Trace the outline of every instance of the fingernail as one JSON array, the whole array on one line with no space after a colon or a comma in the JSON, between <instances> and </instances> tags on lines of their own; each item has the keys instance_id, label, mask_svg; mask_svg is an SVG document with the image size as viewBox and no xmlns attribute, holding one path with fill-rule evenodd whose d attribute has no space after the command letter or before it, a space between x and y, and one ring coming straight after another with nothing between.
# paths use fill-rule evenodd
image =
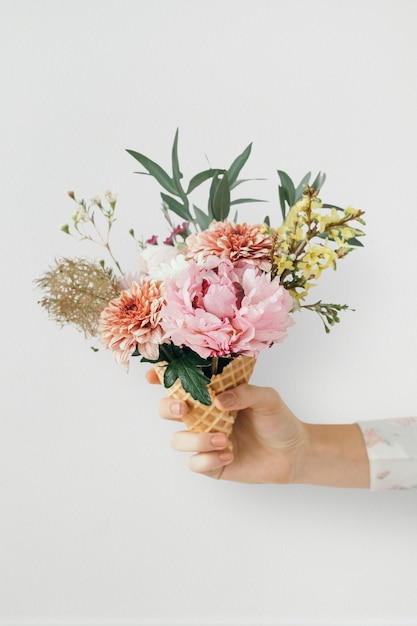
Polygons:
<instances>
[{"instance_id":1,"label":"fingernail","mask_svg":"<svg viewBox=\"0 0 417 626\"><path fill-rule=\"evenodd\" d=\"M212 436L210 441L213 446L221 448L226 446L228 441L226 436L222 434L216 434Z\"/></svg>"},{"instance_id":2,"label":"fingernail","mask_svg":"<svg viewBox=\"0 0 417 626\"><path fill-rule=\"evenodd\" d=\"M226 463L232 460L233 456L232 452L228 451L224 451L219 454L219 458L222 462Z\"/></svg>"},{"instance_id":3,"label":"fingernail","mask_svg":"<svg viewBox=\"0 0 417 626\"><path fill-rule=\"evenodd\" d=\"M235 401L235 394L232 392L225 392L219 396L219 400L223 406L227 407L232 406L234 405Z\"/></svg>"},{"instance_id":4,"label":"fingernail","mask_svg":"<svg viewBox=\"0 0 417 626\"><path fill-rule=\"evenodd\" d=\"M182 404L179 402L172 402L170 405L170 411L173 415L180 416L182 413Z\"/></svg>"}]
</instances>

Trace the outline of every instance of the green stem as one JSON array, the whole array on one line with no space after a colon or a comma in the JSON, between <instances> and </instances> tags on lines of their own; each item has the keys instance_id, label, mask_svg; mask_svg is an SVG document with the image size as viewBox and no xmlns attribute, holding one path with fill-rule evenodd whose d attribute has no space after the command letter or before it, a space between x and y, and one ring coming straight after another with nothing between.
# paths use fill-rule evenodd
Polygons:
<instances>
[{"instance_id":1,"label":"green stem","mask_svg":"<svg viewBox=\"0 0 417 626\"><path fill-rule=\"evenodd\" d=\"M213 356L212 358L211 369L211 375L213 376L217 374L218 370L218 365L219 359L217 356Z\"/></svg>"}]
</instances>

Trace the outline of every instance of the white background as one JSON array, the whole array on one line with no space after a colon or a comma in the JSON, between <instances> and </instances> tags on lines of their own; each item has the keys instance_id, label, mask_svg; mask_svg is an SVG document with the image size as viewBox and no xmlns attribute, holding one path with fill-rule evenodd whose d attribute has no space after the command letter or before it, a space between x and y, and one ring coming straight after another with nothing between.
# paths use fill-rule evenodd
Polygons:
<instances>
[{"instance_id":1,"label":"white background","mask_svg":"<svg viewBox=\"0 0 417 626\"><path fill-rule=\"evenodd\" d=\"M168 168L174 130L180 127L180 155L185 179L210 164L225 168L251 140L255 145L244 175L269 179L248 186L246 192L269 199L268 211L278 219L276 168L285 169L298 181L307 170L324 170L329 177L321 195L330 202L360 206L367 211L366 244L321 281L315 296L355 307L327 337L314 314L301 313L286 342L261 356L252 381L277 387L299 417L310 422L349 422L358 419L416 415L417 297L416 293L417 47L415 32L417 4L410 0L152 0L85 1L4 0L0 1L1 259L0 602L0 624L192 624L213 623L296 624L417 624L417 502L415 492L377 493L298 486L251 486L213 481L187 471L186 456L172 451L168 442L174 427L157 418L156 404L163 391L144 382L145 365L135 361L128 376L103 349L97 355L74 329L59 329L45 317L32 281L47 269L56 255L102 254L59 232L74 210L67 189L87 199L110 188L119 196L119 215L114 242L123 266L135 270L136 248L127 231L133 226L138 234L165 233L156 183L133 173L137 166L124 148L140 150ZM261 204L241 214L250 221L261 221L267 209Z\"/></svg>"}]
</instances>

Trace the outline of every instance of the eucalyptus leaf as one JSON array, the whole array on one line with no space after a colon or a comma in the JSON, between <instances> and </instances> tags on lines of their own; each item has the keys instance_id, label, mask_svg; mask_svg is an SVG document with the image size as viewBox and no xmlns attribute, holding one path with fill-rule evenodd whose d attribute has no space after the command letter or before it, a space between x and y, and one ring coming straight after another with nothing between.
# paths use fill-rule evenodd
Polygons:
<instances>
[{"instance_id":1,"label":"eucalyptus leaf","mask_svg":"<svg viewBox=\"0 0 417 626\"><path fill-rule=\"evenodd\" d=\"M156 163L147 157L142 154L132 150L127 149L127 152L137 160L148 172L152 176L158 181L161 186L169 192L175 195L178 195L174 182L164 169Z\"/></svg>"},{"instance_id":2,"label":"eucalyptus leaf","mask_svg":"<svg viewBox=\"0 0 417 626\"><path fill-rule=\"evenodd\" d=\"M285 191L283 187L279 185L278 191L282 217L283 221L285 221L286 217L286 206L287 204Z\"/></svg>"},{"instance_id":3,"label":"eucalyptus leaf","mask_svg":"<svg viewBox=\"0 0 417 626\"><path fill-rule=\"evenodd\" d=\"M250 143L240 155L235 159L230 167L227 172L230 188L231 189L233 188L236 182L240 172L248 159L250 155L252 147L252 143Z\"/></svg>"},{"instance_id":4,"label":"eucalyptus leaf","mask_svg":"<svg viewBox=\"0 0 417 626\"><path fill-rule=\"evenodd\" d=\"M241 199L236 199L230 202L230 206L234 205L247 203L262 202L266 202L266 200L250 198L239 198Z\"/></svg>"},{"instance_id":5,"label":"eucalyptus leaf","mask_svg":"<svg viewBox=\"0 0 417 626\"><path fill-rule=\"evenodd\" d=\"M319 191L322 187L323 186L326 179L326 174L323 172L319 172L316 177L311 186L314 190Z\"/></svg>"},{"instance_id":6,"label":"eucalyptus leaf","mask_svg":"<svg viewBox=\"0 0 417 626\"><path fill-rule=\"evenodd\" d=\"M294 184L292 180L288 174L281 170L277 170L281 182L281 186L284 190L285 198L291 208L295 203L295 188Z\"/></svg>"},{"instance_id":7,"label":"eucalyptus leaf","mask_svg":"<svg viewBox=\"0 0 417 626\"><path fill-rule=\"evenodd\" d=\"M308 172L302 179L299 184L295 190L294 204L295 203L297 202L302 198L303 194L305 185L308 185L309 182L311 177L311 172Z\"/></svg>"},{"instance_id":8,"label":"eucalyptus leaf","mask_svg":"<svg viewBox=\"0 0 417 626\"><path fill-rule=\"evenodd\" d=\"M361 241L355 237L354 237L347 240L347 244L352 246L359 247L363 247L363 245Z\"/></svg>"},{"instance_id":9,"label":"eucalyptus leaf","mask_svg":"<svg viewBox=\"0 0 417 626\"><path fill-rule=\"evenodd\" d=\"M220 179L217 184L213 194L211 205L212 210L214 218L218 221L224 221L228 216L230 209L230 190L228 176L226 172Z\"/></svg>"},{"instance_id":10,"label":"eucalyptus leaf","mask_svg":"<svg viewBox=\"0 0 417 626\"><path fill-rule=\"evenodd\" d=\"M180 181L183 176L181 172L180 173L178 154L178 130L177 128L175 135L172 150L172 165L173 179L174 183L180 193L182 191L182 187Z\"/></svg>"},{"instance_id":11,"label":"eucalyptus leaf","mask_svg":"<svg viewBox=\"0 0 417 626\"><path fill-rule=\"evenodd\" d=\"M196 217L196 221L201 230L206 230L209 226L211 221L210 217L195 205L193 205L194 212Z\"/></svg>"},{"instance_id":12,"label":"eucalyptus leaf","mask_svg":"<svg viewBox=\"0 0 417 626\"><path fill-rule=\"evenodd\" d=\"M233 189L242 184L247 182L258 181L264 181L268 179L264 178L251 178L249 179L239 179L230 187L233 188Z\"/></svg>"},{"instance_id":13,"label":"eucalyptus leaf","mask_svg":"<svg viewBox=\"0 0 417 626\"><path fill-rule=\"evenodd\" d=\"M330 209L334 208L335 209L338 211L342 211L343 213L344 209L341 207L339 207L332 204L324 203L322 204L322 208L326 208Z\"/></svg>"},{"instance_id":14,"label":"eucalyptus leaf","mask_svg":"<svg viewBox=\"0 0 417 626\"><path fill-rule=\"evenodd\" d=\"M192 221L192 217L187 207L182 204L173 197L161 192L161 197L163 201L167 204L168 208L179 216L183 219L187 221Z\"/></svg>"},{"instance_id":15,"label":"eucalyptus leaf","mask_svg":"<svg viewBox=\"0 0 417 626\"><path fill-rule=\"evenodd\" d=\"M217 169L209 169L199 173L192 177L189 183L187 191L187 195L189 194L200 185L211 178L221 173L225 173L225 170Z\"/></svg>"}]
</instances>

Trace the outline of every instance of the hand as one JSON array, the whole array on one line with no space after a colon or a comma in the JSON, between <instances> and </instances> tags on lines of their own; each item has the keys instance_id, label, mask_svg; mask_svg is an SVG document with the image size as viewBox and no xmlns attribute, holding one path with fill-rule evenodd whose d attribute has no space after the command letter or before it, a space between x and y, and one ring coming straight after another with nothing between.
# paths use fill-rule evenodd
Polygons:
<instances>
[{"instance_id":1,"label":"hand","mask_svg":"<svg viewBox=\"0 0 417 626\"><path fill-rule=\"evenodd\" d=\"M184 431L174 433L171 442L175 450L197 453L188 459L191 470L216 478L247 483L299 483L337 487L369 488L369 462L363 437L357 424L310 424L300 421L286 405L274 389L244 384L215 397L217 407L227 410L236 409L238 413L231 437L233 452L227 449L228 438L222 433L195 433ZM188 409L187 404L167 397L160 401L159 412L163 418L180 421ZM160 382L152 369L146 376L150 384Z\"/></svg>"},{"instance_id":2,"label":"hand","mask_svg":"<svg viewBox=\"0 0 417 626\"><path fill-rule=\"evenodd\" d=\"M198 453L189 458L189 467L194 471L216 478L248 483L282 483L297 482L297 461L300 451L305 445L307 436L305 425L296 418L275 390L245 384L217 396L215 402L218 407L227 410L234 409L239 411L232 433L233 454L227 449L228 439L223 433L194 433L184 430L173 434L171 442L175 450ZM159 413L163 418L180 421L188 409L186 403L168 398L160 400ZM146 376L150 383L159 382L151 369Z\"/></svg>"}]
</instances>

